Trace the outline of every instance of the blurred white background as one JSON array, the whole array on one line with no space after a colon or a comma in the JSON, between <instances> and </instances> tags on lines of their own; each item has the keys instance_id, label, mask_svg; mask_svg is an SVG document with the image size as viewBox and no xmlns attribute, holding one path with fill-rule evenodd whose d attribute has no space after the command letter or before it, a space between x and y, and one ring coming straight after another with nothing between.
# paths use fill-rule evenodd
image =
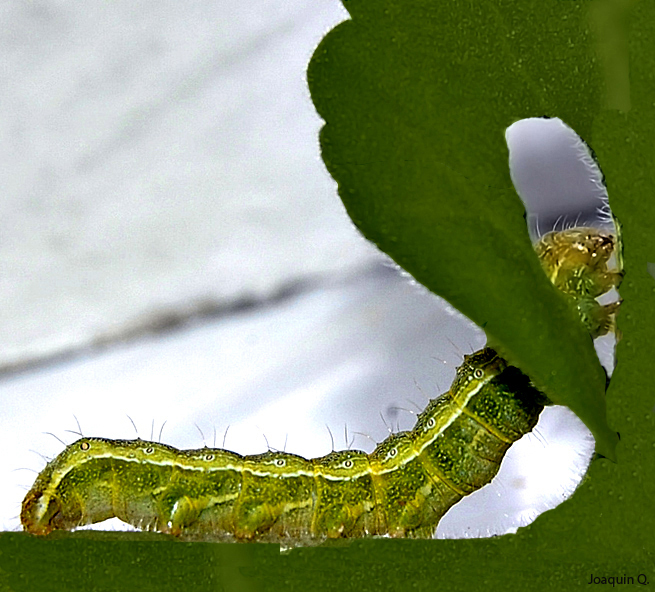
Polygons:
<instances>
[{"instance_id":1,"label":"blurred white background","mask_svg":"<svg viewBox=\"0 0 655 592\"><path fill-rule=\"evenodd\" d=\"M268 446L312 457L349 446L369 451L392 430L411 428L416 413L449 386L462 355L484 346L483 332L396 269L353 229L320 158L317 133L322 123L312 106L305 79L306 65L323 34L348 16L337 0L253 0L242 2L139 0L83 4L44 0L2 3L0 114L2 173L0 233L0 410L0 482L0 529L19 529L20 502L46 460L64 449L54 435L68 443L76 439L77 422L85 435L134 438L154 438L184 449L214 444L243 453L262 452ZM495 482L455 506L439 526L439 536L480 536L516 529L569 495L582 476L594 447L590 434L566 408L548 408L536 430L511 449ZM521 121L508 130L513 179L522 197L530 203L530 224L544 232L579 219L592 221L604 195L599 175L577 137L557 119Z\"/></svg>"}]
</instances>

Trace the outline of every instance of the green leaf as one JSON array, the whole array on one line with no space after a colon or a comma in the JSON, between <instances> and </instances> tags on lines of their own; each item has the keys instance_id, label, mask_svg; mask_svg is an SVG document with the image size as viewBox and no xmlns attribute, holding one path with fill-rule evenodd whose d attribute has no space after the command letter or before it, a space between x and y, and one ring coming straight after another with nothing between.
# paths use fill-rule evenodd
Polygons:
<instances>
[{"instance_id":1,"label":"green leaf","mask_svg":"<svg viewBox=\"0 0 655 592\"><path fill-rule=\"evenodd\" d=\"M353 18L329 33L314 54L307 75L317 112L327 121L321 132L322 155L348 212L361 232L429 289L443 297L486 331L490 343L531 377L553 402L569 406L593 432L599 454L614 459L617 436L607 425L604 399L605 379L589 338L571 307L546 279L534 254L526 228L523 207L510 181L504 130L516 120L533 116L558 116L589 142L594 114L600 109L600 79L584 3L543 0L464 2L457 0L352 0L344 3Z\"/></svg>"},{"instance_id":2,"label":"green leaf","mask_svg":"<svg viewBox=\"0 0 655 592\"><path fill-rule=\"evenodd\" d=\"M24 533L0 533L0 591L19 592L101 592L160 592L188 590L195 592L212 592L221 590L256 591L264 588L243 572L259 563L279 559L279 546L205 543L184 544L166 535L152 533L80 531L74 533L58 532L46 537L37 537Z\"/></svg>"}]
</instances>

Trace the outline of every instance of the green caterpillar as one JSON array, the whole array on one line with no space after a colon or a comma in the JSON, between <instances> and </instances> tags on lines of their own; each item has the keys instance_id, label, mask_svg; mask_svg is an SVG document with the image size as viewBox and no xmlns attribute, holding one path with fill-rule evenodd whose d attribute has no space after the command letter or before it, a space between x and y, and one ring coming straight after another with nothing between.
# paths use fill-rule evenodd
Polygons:
<instances>
[{"instance_id":1,"label":"green caterpillar","mask_svg":"<svg viewBox=\"0 0 655 592\"><path fill-rule=\"evenodd\" d=\"M74 443L45 468L24 501L21 520L27 531L43 535L53 529L69 529L115 516L142 529L193 535L211 534L239 539L297 540L376 535L431 537L441 516L458 500L489 482L497 472L507 448L535 426L545 400L518 369L509 366L492 350L488 348L466 357L449 392L429 404L412 431L392 434L370 454L357 451L340 451L312 460L279 451L246 457L220 449L181 450L149 441L84 438Z\"/></svg>"},{"instance_id":2,"label":"green caterpillar","mask_svg":"<svg viewBox=\"0 0 655 592\"><path fill-rule=\"evenodd\" d=\"M115 517L144 530L154 530L181 536L231 540L266 540L291 545L317 543L328 538L378 536L431 538L441 517L460 499L487 484L494 477L508 448L535 426L547 399L518 368L510 366L492 348L486 348L465 357L448 392L428 404L411 431L392 434L370 453L355 450L339 451L314 459L274 451L247 456L220 449L179 450L153 441L83 438L70 445L41 472L22 504L21 521L25 530L42 536L56 529L70 529ZM594 284L618 284L619 278L607 279L606 234L586 229L586 235L568 232L569 236L544 236L540 258L553 283L578 302L599 290ZM608 319L617 312L613 309L603 313ZM602 256L591 254L600 252L596 244L603 244Z\"/></svg>"}]
</instances>

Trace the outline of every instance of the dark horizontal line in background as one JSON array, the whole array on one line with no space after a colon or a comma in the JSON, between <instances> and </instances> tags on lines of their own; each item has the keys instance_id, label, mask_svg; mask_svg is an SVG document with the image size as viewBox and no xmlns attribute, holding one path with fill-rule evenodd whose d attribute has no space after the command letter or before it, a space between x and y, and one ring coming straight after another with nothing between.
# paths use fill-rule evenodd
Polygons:
<instances>
[{"instance_id":1,"label":"dark horizontal line in background","mask_svg":"<svg viewBox=\"0 0 655 592\"><path fill-rule=\"evenodd\" d=\"M117 346L183 330L220 318L258 311L274 307L298 297L316 290L352 285L371 278L397 276L399 272L397 266L385 262L371 265L337 277L316 275L295 279L282 285L278 289L263 297L245 295L231 302L207 300L201 300L190 305L155 311L128 322L120 328L101 334L89 341L73 347L35 356L16 362L0 364L0 380L39 368L51 366L110 349Z\"/></svg>"}]
</instances>

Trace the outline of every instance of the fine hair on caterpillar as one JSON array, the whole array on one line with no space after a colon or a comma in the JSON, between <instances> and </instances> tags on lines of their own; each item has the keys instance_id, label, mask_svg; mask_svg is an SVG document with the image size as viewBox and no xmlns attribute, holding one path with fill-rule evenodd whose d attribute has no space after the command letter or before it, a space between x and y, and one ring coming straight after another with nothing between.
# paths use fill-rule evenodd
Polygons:
<instances>
[{"instance_id":1,"label":"fine hair on caterpillar","mask_svg":"<svg viewBox=\"0 0 655 592\"><path fill-rule=\"evenodd\" d=\"M447 394L428 403L412 430L391 435L369 453L353 450L334 452L314 460L278 451L246 456L215 448L180 450L150 441L83 438L67 447L40 475L23 502L21 520L25 529L38 535L57 529L71 529L115 516L137 527L191 537L234 540L271 540L290 545L321 541L327 538L384 535L399 537L431 537L441 516L457 501L492 480L509 446L534 427L546 399L517 368L510 367L494 350L487 348L465 357ZM593 237L570 237L539 256L552 282L575 301L592 298L599 284L605 285L607 262L591 256ZM610 283L617 284L621 277L613 277Z\"/></svg>"}]
</instances>

